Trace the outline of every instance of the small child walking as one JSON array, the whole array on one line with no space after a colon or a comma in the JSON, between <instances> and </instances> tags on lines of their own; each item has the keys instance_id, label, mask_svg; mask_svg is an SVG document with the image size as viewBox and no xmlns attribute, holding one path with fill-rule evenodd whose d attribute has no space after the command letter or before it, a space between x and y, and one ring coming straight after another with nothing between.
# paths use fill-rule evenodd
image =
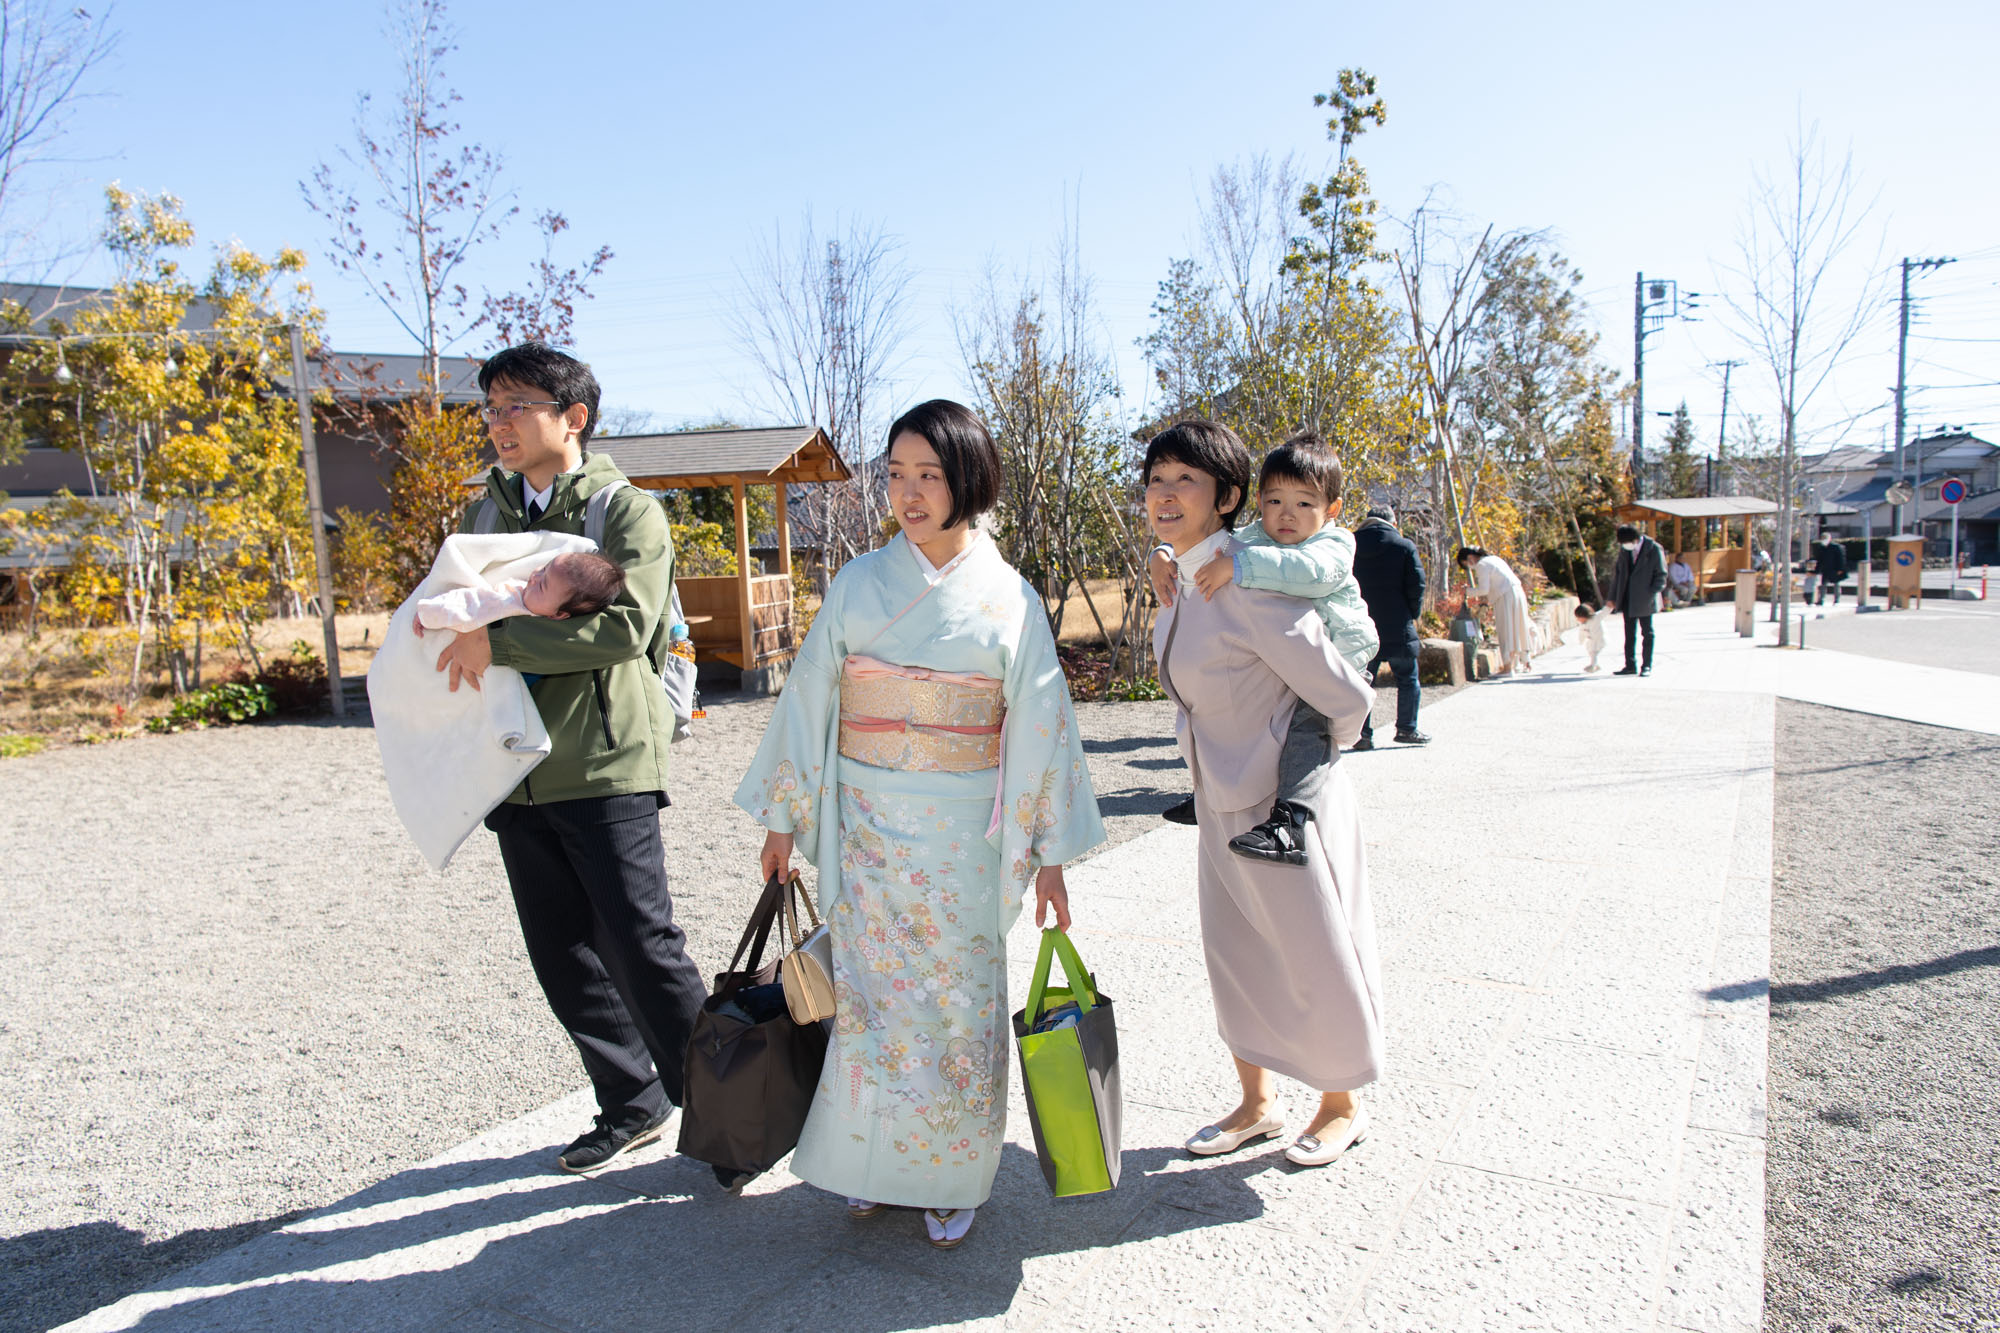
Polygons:
<instances>
[{"instance_id":1,"label":"small child walking","mask_svg":"<svg viewBox=\"0 0 2000 1333\"><path fill-rule=\"evenodd\" d=\"M1605 634L1602 622L1606 614L1601 608L1595 609L1580 601L1575 610L1575 614L1580 626L1581 643L1590 656L1584 671L1591 674L1599 671L1598 659L1605 647Z\"/></svg>"},{"instance_id":2,"label":"small child walking","mask_svg":"<svg viewBox=\"0 0 2000 1333\"><path fill-rule=\"evenodd\" d=\"M1353 576L1355 538L1334 522L1341 510L1342 470L1336 453L1314 432L1300 432L1269 453L1259 473L1260 523L1236 533L1241 548L1215 557L1195 575L1196 586L1206 598L1228 583L1312 600L1340 657L1365 676L1379 648L1378 636ZM1266 820L1230 841L1230 850L1240 857L1299 865L1306 863L1300 830L1313 818L1308 804L1337 755L1326 719L1302 700L1296 704L1280 756L1277 797ZM1151 571L1164 603L1172 601L1173 562L1156 550ZM1195 823L1192 797L1164 812L1174 822Z\"/></svg>"}]
</instances>

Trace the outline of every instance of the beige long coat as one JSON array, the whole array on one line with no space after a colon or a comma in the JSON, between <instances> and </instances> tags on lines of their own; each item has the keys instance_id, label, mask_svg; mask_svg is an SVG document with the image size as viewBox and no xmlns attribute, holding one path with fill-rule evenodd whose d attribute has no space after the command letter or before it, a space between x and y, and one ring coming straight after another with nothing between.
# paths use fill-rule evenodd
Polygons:
<instances>
[{"instance_id":1,"label":"beige long coat","mask_svg":"<svg viewBox=\"0 0 2000 1333\"><path fill-rule=\"evenodd\" d=\"M1275 795L1279 754L1296 700L1302 696L1329 720L1335 741L1344 748L1356 738L1373 702L1373 689L1334 651L1311 602L1231 585L1208 600L1185 589L1155 627L1162 683L1179 710L1177 730L1181 752L1193 775L1200 833L1198 883L1205 954L1220 1035L1237 1057L1324 1091L1355 1089L1377 1078L1381 1060L1381 993L1364 845L1356 796L1339 762L1313 801L1305 867L1246 860L1228 851L1227 840L1265 819Z\"/></svg>"}]
</instances>

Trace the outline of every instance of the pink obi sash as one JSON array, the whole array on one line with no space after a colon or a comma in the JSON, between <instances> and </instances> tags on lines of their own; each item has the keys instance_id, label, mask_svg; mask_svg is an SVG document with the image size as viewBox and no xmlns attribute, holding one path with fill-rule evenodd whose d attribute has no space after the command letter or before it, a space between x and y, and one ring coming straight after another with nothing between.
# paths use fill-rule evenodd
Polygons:
<instances>
[{"instance_id":1,"label":"pink obi sash","mask_svg":"<svg viewBox=\"0 0 2000 1333\"><path fill-rule=\"evenodd\" d=\"M1002 725L1005 713L1001 681L985 675L905 667L862 656L850 656L844 661L840 689L839 752L843 757L878 767L908 771L973 772L997 768L1000 762Z\"/></svg>"}]
</instances>

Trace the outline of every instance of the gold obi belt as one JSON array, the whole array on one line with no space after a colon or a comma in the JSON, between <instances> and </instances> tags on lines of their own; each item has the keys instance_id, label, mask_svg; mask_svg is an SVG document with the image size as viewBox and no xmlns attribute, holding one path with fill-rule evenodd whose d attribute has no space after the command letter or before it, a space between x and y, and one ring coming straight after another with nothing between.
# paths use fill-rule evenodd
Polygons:
<instances>
[{"instance_id":1,"label":"gold obi belt","mask_svg":"<svg viewBox=\"0 0 2000 1333\"><path fill-rule=\"evenodd\" d=\"M975 772L999 767L1004 709L1001 681L988 676L900 666L861 656L849 656L844 663L840 687L839 755L875 767L909 771Z\"/></svg>"}]
</instances>

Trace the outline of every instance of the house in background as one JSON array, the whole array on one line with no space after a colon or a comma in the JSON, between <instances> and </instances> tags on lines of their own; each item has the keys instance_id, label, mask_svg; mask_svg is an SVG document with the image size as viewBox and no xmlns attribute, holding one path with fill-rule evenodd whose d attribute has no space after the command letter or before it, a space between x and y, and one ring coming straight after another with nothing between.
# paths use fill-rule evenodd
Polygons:
<instances>
[{"instance_id":1,"label":"house in background","mask_svg":"<svg viewBox=\"0 0 2000 1333\"><path fill-rule=\"evenodd\" d=\"M1863 486L1875 476L1881 451L1875 446L1840 446L1817 456L1801 456L1799 465L1805 491L1802 509L1807 512L1839 507L1845 504L1840 498ZM1850 516L1858 517L1860 511L1856 508Z\"/></svg>"},{"instance_id":2,"label":"house in background","mask_svg":"<svg viewBox=\"0 0 2000 1333\"><path fill-rule=\"evenodd\" d=\"M1940 490L1946 480L1956 479L1965 485L1969 497L1958 506L1959 546L1974 564L2000 562L2000 447L1961 428L1950 428L1919 437L1904 446L1902 480L1914 485L1921 466L1922 492L1902 508L1904 526L1916 532L1920 523L1927 557L1948 557L1950 550L1953 507L1942 502ZM1842 538L1883 537L1892 535L1894 508L1887 499L1888 490L1898 479L1895 451L1864 451L1836 450L1806 464L1807 477L1826 508L1820 530ZM1869 454L1869 465L1863 470L1852 455Z\"/></svg>"},{"instance_id":3,"label":"house in background","mask_svg":"<svg viewBox=\"0 0 2000 1333\"><path fill-rule=\"evenodd\" d=\"M316 394L314 417L316 450L319 460L324 508L330 515L344 507L359 513L387 513L390 502L389 486L399 459L386 445L394 436L394 412L419 397L425 358L419 354L379 354L331 352L307 358L308 387ZM470 406L484 401L476 379L482 359L451 355L440 359L440 401L449 406ZM272 376L278 390L288 396L293 392L288 365ZM324 389L333 401L318 401L317 394Z\"/></svg>"},{"instance_id":4,"label":"house in background","mask_svg":"<svg viewBox=\"0 0 2000 1333\"><path fill-rule=\"evenodd\" d=\"M420 355L331 351L308 356L309 388L328 391L332 400L315 404L314 425L327 512L346 507L362 512L382 512L388 508L387 483L397 460L385 448L394 409L418 397L424 359ZM31 441L20 459L0 467L0 492L16 498L44 498L65 490L82 497L96 494L96 485L82 456ZM0 364L18 347L46 336L51 320L108 298L107 289L0 282L0 299L17 302L29 311L32 322L26 334L0 333ZM479 359L453 355L440 364L441 398L447 404L473 404L482 400L476 381ZM190 306L180 328L198 334L213 327L214 307L199 299ZM272 366L273 391L286 396L292 393L289 363Z\"/></svg>"},{"instance_id":5,"label":"house in background","mask_svg":"<svg viewBox=\"0 0 2000 1333\"><path fill-rule=\"evenodd\" d=\"M338 528L332 513L345 506L359 512L386 512L389 506L388 484L397 460L385 446L393 436L393 413L419 395L423 358L417 355L326 352L307 358L312 389L328 391L329 400L314 403L315 434L329 531ZM18 457L0 466L0 493L7 509L27 516L54 503L64 492L97 504L114 504L118 498L103 491L82 455L29 439ZM36 578L70 568L77 543L59 529L30 536L31 525L16 531L0 531L0 624L18 618L34 605ZM23 347L46 340L54 320L69 324L77 311L109 299L105 288L0 282L0 299L19 303L31 316L26 331L0 331L0 365ZM476 381L478 359L451 356L441 361L442 398L449 404L472 404L482 400ZM179 328L197 335L214 327L215 309L209 302L197 300L190 305ZM272 367L272 393L288 397L292 391L289 361Z\"/></svg>"}]
</instances>

